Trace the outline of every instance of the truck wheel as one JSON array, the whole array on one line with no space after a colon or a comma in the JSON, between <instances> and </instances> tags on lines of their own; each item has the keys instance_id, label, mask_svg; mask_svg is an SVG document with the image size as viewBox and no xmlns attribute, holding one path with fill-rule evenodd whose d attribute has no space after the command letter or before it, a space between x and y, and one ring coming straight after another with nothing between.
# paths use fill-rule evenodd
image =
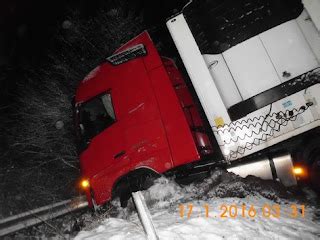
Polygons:
<instances>
[{"instance_id":1,"label":"truck wheel","mask_svg":"<svg viewBox=\"0 0 320 240\"><path fill-rule=\"evenodd\" d=\"M307 177L303 180L307 180L308 184L316 190L320 192L320 139L319 134L320 136L320 131L315 131L314 134L308 135L302 140L302 143L296 150L293 154L293 157L295 164L300 165L307 167L308 173L305 177Z\"/></svg>"},{"instance_id":2,"label":"truck wheel","mask_svg":"<svg viewBox=\"0 0 320 240\"><path fill-rule=\"evenodd\" d=\"M128 204L128 200L129 200L131 196L131 192L127 191L128 192L123 192L120 196L120 204L122 208L126 208Z\"/></svg>"},{"instance_id":3,"label":"truck wheel","mask_svg":"<svg viewBox=\"0 0 320 240\"><path fill-rule=\"evenodd\" d=\"M307 165L308 169L308 178L310 182L311 185L315 190L320 191L320 139L319 137L315 137L305 145L304 145L302 158L305 164Z\"/></svg>"},{"instance_id":4,"label":"truck wheel","mask_svg":"<svg viewBox=\"0 0 320 240\"><path fill-rule=\"evenodd\" d=\"M320 191L320 151L316 151L312 160L313 160L311 164L310 163L309 171L310 181L313 187L318 191Z\"/></svg>"},{"instance_id":5,"label":"truck wheel","mask_svg":"<svg viewBox=\"0 0 320 240\"><path fill-rule=\"evenodd\" d=\"M152 186L155 179L156 179L161 176L155 172L149 171L151 170L142 169L138 169L128 175L124 176L118 183L116 187L113 195L115 196L115 195L119 196L120 200L121 207L125 208L127 206L128 202L128 201L131 197L131 193L134 192L138 191L145 190Z\"/></svg>"}]
</instances>

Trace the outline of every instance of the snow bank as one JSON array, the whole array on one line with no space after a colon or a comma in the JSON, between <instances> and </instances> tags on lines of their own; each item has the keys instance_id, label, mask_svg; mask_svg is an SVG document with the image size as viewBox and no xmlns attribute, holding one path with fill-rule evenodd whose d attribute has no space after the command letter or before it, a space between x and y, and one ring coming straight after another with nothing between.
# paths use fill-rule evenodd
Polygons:
<instances>
[{"instance_id":1,"label":"snow bank","mask_svg":"<svg viewBox=\"0 0 320 240\"><path fill-rule=\"evenodd\" d=\"M150 211L160 239L320 239L320 221L316 214L317 208L307 200L294 200L292 193L280 185L270 181L265 181L252 177L244 179L240 178L235 175L218 170L214 172L211 177L200 183L195 183L185 187L181 187L173 181L163 178L158 179L152 187L143 193ZM124 210L120 208L118 203L114 201L113 204L116 211L107 218L100 222L99 226L91 225L77 235L75 239L146 239L138 217L131 204ZM252 205L257 214L250 216L248 211ZM297 207L296 218L292 218L293 211L292 207ZM229 209L225 212L227 217L223 217L224 207ZM302 205L304 205L304 217L302 217ZM189 211L192 204L192 212ZM184 211L181 211L183 205ZM266 217L271 213L273 215ZM281 215L276 217L277 213ZM280 208L280 212L276 211Z\"/></svg>"}]
</instances>

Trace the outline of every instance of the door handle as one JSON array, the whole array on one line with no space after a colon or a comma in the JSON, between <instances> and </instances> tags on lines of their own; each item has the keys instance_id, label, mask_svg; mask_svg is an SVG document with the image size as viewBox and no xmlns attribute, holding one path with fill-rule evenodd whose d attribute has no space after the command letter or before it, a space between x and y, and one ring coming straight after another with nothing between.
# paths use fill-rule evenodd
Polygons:
<instances>
[{"instance_id":1,"label":"door handle","mask_svg":"<svg viewBox=\"0 0 320 240\"><path fill-rule=\"evenodd\" d=\"M118 158L122 156L127 152L123 150L123 151L120 152L114 155L114 159Z\"/></svg>"}]
</instances>

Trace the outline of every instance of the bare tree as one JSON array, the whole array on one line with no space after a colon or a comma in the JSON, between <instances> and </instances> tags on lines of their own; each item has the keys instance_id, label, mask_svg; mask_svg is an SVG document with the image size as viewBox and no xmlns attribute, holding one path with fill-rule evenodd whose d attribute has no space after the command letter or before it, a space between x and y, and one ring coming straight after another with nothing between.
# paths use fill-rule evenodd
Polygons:
<instances>
[{"instance_id":1,"label":"bare tree","mask_svg":"<svg viewBox=\"0 0 320 240\"><path fill-rule=\"evenodd\" d=\"M26 67L23 71L23 77L12 94L14 100L9 107L0 105L0 141L5 141L6 146L0 149L0 199L1 203L0 212L5 215L37 206L40 206L59 199L68 198L78 193L74 190L79 173L78 160L74 138L71 101L78 83L88 72L99 64L118 47L143 30L144 26L139 15L123 7L128 1L112 1L107 5L102 5L93 17L88 19L83 18L78 10L71 9L65 19L57 24L55 37L51 41L52 46L47 53L47 59L40 66Z\"/></svg>"}]
</instances>

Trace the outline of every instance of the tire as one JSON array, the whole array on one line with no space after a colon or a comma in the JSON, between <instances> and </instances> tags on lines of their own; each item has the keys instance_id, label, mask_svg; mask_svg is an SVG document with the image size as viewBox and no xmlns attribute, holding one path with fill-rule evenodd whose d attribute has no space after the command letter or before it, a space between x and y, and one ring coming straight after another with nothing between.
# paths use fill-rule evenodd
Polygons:
<instances>
[{"instance_id":1,"label":"tire","mask_svg":"<svg viewBox=\"0 0 320 240\"><path fill-rule=\"evenodd\" d=\"M320 136L320 132L318 129L311 134L309 134L302 139L300 143L293 148L291 153L296 166L301 166L308 169L306 174L298 178L299 182L303 185L307 185L311 187L316 191L320 193Z\"/></svg>"},{"instance_id":2,"label":"tire","mask_svg":"<svg viewBox=\"0 0 320 240\"><path fill-rule=\"evenodd\" d=\"M128 201L131 197L131 193L133 192L146 190L153 185L155 179L156 179L161 176L160 175L156 173L149 170L140 169L126 176L121 179L118 183L115 189L115 192L113 196L117 195L120 199L120 203L123 208L127 207Z\"/></svg>"},{"instance_id":3,"label":"tire","mask_svg":"<svg viewBox=\"0 0 320 240\"><path fill-rule=\"evenodd\" d=\"M320 138L317 136L313 138L309 137L307 142L300 151L303 153L299 156L301 157L303 162L308 168L308 180L311 186L315 190L320 192Z\"/></svg>"},{"instance_id":4,"label":"tire","mask_svg":"<svg viewBox=\"0 0 320 240\"><path fill-rule=\"evenodd\" d=\"M313 188L319 192L320 192L320 149L319 149L313 153L312 161L309 166L309 176L310 182Z\"/></svg>"},{"instance_id":5,"label":"tire","mask_svg":"<svg viewBox=\"0 0 320 240\"><path fill-rule=\"evenodd\" d=\"M122 208L126 208L128 204L128 202L131 197L131 192L123 192L120 196L120 204Z\"/></svg>"}]
</instances>

